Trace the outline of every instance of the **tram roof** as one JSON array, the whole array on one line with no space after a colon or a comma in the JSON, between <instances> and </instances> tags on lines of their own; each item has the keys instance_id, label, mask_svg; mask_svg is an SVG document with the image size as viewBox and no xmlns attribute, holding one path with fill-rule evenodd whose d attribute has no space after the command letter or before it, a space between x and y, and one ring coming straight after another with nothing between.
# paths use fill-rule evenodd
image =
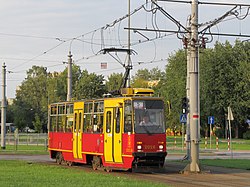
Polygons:
<instances>
[{"instance_id":1,"label":"tram roof","mask_svg":"<svg viewBox=\"0 0 250 187\"><path fill-rule=\"evenodd\" d=\"M154 93L154 91L153 89L145 88L122 88L119 95L105 94L104 97L100 98L86 99L79 100L65 101L53 103L50 104L57 104L68 103L68 104L76 102L82 102L99 101L103 101L109 99L121 99L128 98L145 99L155 99L160 97L153 97Z\"/></svg>"}]
</instances>

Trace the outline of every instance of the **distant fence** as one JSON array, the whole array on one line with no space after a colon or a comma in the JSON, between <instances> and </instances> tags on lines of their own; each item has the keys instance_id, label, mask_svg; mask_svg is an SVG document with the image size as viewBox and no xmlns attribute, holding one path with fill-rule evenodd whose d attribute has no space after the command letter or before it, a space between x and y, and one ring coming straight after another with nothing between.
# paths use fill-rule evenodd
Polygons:
<instances>
[{"instance_id":1,"label":"distant fence","mask_svg":"<svg viewBox=\"0 0 250 187\"><path fill-rule=\"evenodd\" d=\"M46 133L17 133L19 134L11 133L7 133L6 136L6 145L38 145L36 146L41 145L46 147L48 143L48 134Z\"/></svg>"},{"instance_id":2,"label":"distant fence","mask_svg":"<svg viewBox=\"0 0 250 187\"><path fill-rule=\"evenodd\" d=\"M229 139L219 139L218 137L214 137L214 135L211 139L211 145L210 143L210 139L209 137L201 138L199 144L200 149L204 149L204 150L208 149L219 150L230 150L230 143ZM170 150L183 150L187 148L187 146L185 140L182 142L182 137L180 136L167 136L166 142L167 144L167 149ZM239 149L246 150L244 149L249 150L244 147L250 146L248 145L250 144L243 140L239 140L235 139L232 141L232 145L234 145L234 149L236 149L241 150Z\"/></svg>"}]
</instances>

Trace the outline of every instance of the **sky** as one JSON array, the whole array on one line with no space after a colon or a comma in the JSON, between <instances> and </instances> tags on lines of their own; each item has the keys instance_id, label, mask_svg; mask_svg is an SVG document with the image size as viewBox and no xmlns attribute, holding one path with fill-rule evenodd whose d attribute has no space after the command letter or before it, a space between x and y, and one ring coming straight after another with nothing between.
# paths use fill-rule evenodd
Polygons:
<instances>
[{"instance_id":1,"label":"sky","mask_svg":"<svg viewBox=\"0 0 250 187\"><path fill-rule=\"evenodd\" d=\"M119 58L119 63L110 55L100 53L101 49L114 47L118 48L127 47L128 41L128 31L124 28L128 27L128 19L120 19L127 15L128 11L128 0L110 0L100 1L94 0L90 1L74 0L45 0L41 1L33 0L0 0L0 59L1 65L6 64L7 76L7 98L15 98L16 89L25 79L27 72L33 65L47 67L48 72L63 71L67 65L62 62L67 62L69 50L73 56L73 62L77 65L91 73L102 74L107 78L111 73L123 73L124 69L121 64L126 62L126 55L120 53L114 57ZM169 55L173 54L180 49L183 49L182 41L174 33L166 33L146 32L140 31L140 33L131 32L131 47L136 53L131 56L133 65L132 75L138 70L146 68L150 69L154 68L158 68L164 71ZM131 12L144 5L145 10L142 8L131 16L131 28L170 30L177 30L176 25L168 19L159 11L154 14L144 11L152 8L150 1L140 0L131 0ZM243 20L239 20L232 16L226 18L226 20L212 27L211 31L217 33L229 33L250 35L250 15ZM167 2L158 2L161 7L184 26L187 26L187 21L191 11L191 4ZM212 21L229 11L234 6L221 6L199 5L199 23L204 23ZM212 47L216 41L223 42L227 39L233 44L237 37L232 37L214 36L212 42L207 44L207 47ZM247 8L237 8L238 13L243 16L247 13ZM231 0L217 0L217 2L234 3L237 1ZM249 0L238 0L237 3L241 3L250 4ZM101 69L101 62L107 63L107 69ZM207 0L199 2L215 2L215 0ZM241 40L245 40L250 38L237 38ZM0 77L2 83L2 71ZM0 92L0 96L2 99L2 92ZM153 40L147 41L148 38ZM115 23L113 27L111 23Z\"/></svg>"}]
</instances>

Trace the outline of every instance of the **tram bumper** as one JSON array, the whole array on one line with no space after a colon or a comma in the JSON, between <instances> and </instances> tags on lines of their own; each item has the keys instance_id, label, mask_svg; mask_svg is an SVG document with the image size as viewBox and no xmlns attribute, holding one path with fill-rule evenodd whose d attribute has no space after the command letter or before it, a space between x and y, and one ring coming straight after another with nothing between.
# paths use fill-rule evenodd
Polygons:
<instances>
[{"instance_id":1,"label":"tram bumper","mask_svg":"<svg viewBox=\"0 0 250 187\"><path fill-rule=\"evenodd\" d=\"M167 152L147 153L149 152L135 152L131 154L135 157L134 158L133 164L135 167L146 166L154 166L163 167L166 155L167 155Z\"/></svg>"}]
</instances>

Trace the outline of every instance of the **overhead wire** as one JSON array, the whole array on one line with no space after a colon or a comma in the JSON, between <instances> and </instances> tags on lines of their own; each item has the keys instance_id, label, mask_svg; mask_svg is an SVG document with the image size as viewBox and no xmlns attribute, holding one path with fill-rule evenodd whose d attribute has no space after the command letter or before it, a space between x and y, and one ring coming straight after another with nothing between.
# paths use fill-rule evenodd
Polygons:
<instances>
[{"instance_id":1,"label":"overhead wire","mask_svg":"<svg viewBox=\"0 0 250 187\"><path fill-rule=\"evenodd\" d=\"M25 64L26 64L43 55L48 53L49 52L53 50L61 45L67 41L63 41L61 42L55 46L54 46L51 48L50 48L42 53L24 62L23 63L13 67L11 70L13 70L24 65Z\"/></svg>"},{"instance_id":2,"label":"overhead wire","mask_svg":"<svg viewBox=\"0 0 250 187\"><path fill-rule=\"evenodd\" d=\"M93 54L97 55L93 48L94 43L93 42L93 38L96 31L100 30L104 30L115 25L128 17L128 15L126 15L122 17L118 19L117 19L110 24L106 24L106 25L96 30L80 35L71 39L69 39L63 40L59 38L47 37L35 36L29 35L11 34L0 33L1 36L1 34L4 35L14 36L25 37L37 38L46 39L55 39L59 41L61 41L62 42L53 47L47 50L42 53L37 55L26 61L21 64L18 65L12 68L11 70L13 70L26 64L36 59L41 56L46 54L54 49L58 47L64 43L70 41L72 41L81 37L83 37L88 34L91 34L92 32L91 47ZM141 8L142 10L143 5L136 9L129 15L132 15L139 11ZM102 44L101 45L101 47L104 47ZM104 41L103 44L104 46ZM100 44L95 44L98 45ZM103 41L103 38L102 39Z\"/></svg>"},{"instance_id":3,"label":"overhead wire","mask_svg":"<svg viewBox=\"0 0 250 187\"><path fill-rule=\"evenodd\" d=\"M63 41L68 40L66 38L62 39L58 37L54 37L42 36L26 35L18 34L14 34L4 33L0 33L0 35L8 36L21 37L31 38L44 39L54 40Z\"/></svg>"}]
</instances>

